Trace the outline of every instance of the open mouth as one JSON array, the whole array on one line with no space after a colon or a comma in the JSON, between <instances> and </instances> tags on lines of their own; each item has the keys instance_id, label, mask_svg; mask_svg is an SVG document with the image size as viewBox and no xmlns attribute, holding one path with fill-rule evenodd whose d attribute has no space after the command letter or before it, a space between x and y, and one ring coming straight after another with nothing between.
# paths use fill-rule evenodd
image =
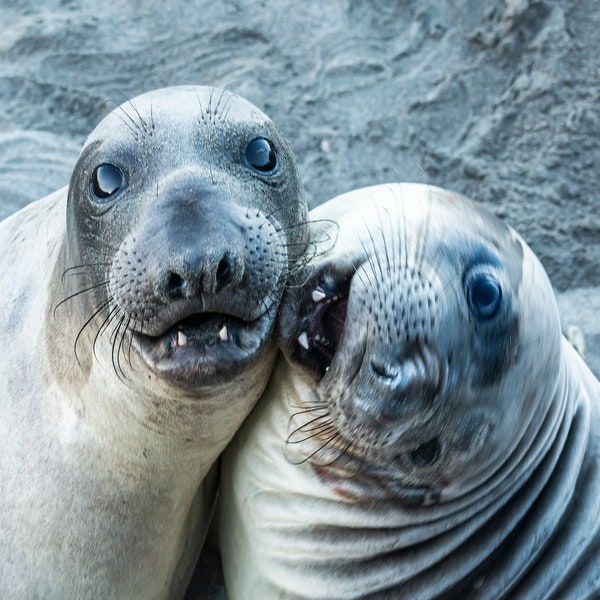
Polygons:
<instances>
[{"instance_id":1,"label":"open mouth","mask_svg":"<svg viewBox=\"0 0 600 600\"><path fill-rule=\"evenodd\" d=\"M299 332L295 341L294 358L311 369L317 379L321 379L329 368L337 351L345 324L351 278L350 274L344 275L340 274L336 275L322 273L310 287L310 295L302 302L299 322Z\"/></svg>"},{"instance_id":2,"label":"open mouth","mask_svg":"<svg viewBox=\"0 0 600 600\"><path fill-rule=\"evenodd\" d=\"M179 371L217 372L229 370L233 363L239 363L249 358L261 347L271 328L273 320L267 312L254 321L246 321L228 314L213 312L193 314L184 318L173 325L162 334L155 336L139 333L134 333L134 339L146 361L159 371Z\"/></svg>"},{"instance_id":3,"label":"open mouth","mask_svg":"<svg viewBox=\"0 0 600 600\"><path fill-rule=\"evenodd\" d=\"M238 319L217 313L206 313L204 314L196 314L184 319L169 329L160 339L168 346L167 350L174 351L178 348L204 348L220 343L233 342L239 344L241 331L246 324Z\"/></svg>"}]
</instances>

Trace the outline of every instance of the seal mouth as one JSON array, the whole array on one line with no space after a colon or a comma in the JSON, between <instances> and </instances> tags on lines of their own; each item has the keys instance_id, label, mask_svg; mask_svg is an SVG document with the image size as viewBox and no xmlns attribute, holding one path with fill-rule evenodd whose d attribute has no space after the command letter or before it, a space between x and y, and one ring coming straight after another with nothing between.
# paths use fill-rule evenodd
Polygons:
<instances>
[{"instance_id":1,"label":"seal mouth","mask_svg":"<svg viewBox=\"0 0 600 600\"><path fill-rule=\"evenodd\" d=\"M249 359L261 348L273 325L273 311L267 311L254 320L248 321L225 313L205 312L190 315L177 322L159 335L154 336L138 332L133 332L133 340L145 361L157 371L170 372L175 375L180 371L183 379L190 379L190 373L195 372L199 375L227 372L231 373L234 364L240 370L244 361Z\"/></svg>"},{"instance_id":2,"label":"seal mouth","mask_svg":"<svg viewBox=\"0 0 600 600\"><path fill-rule=\"evenodd\" d=\"M307 285L311 292L301 299L293 338L288 339L286 346L291 353L292 358L309 369L317 380L321 379L329 369L339 346L346 320L349 294L353 272L322 272L315 277ZM307 286L303 286L303 293Z\"/></svg>"}]
</instances>

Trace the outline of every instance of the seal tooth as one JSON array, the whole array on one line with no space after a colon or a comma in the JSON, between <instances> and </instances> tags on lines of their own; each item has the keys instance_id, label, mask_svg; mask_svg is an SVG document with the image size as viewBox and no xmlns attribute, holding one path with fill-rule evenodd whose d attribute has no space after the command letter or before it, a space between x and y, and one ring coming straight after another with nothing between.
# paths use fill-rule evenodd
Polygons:
<instances>
[{"instance_id":1,"label":"seal tooth","mask_svg":"<svg viewBox=\"0 0 600 600\"><path fill-rule=\"evenodd\" d=\"M228 340L229 336L228 333L228 329L226 325L224 325L219 331L219 336L220 340L224 342Z\"/></svg>"},{"instance_id":2,"label":"seal tooth","mask_svg":"<svg viewBox=\"0 0 600 600\"><path fill-rule=\"evenodd\" d=\"M312 293L312 298L313 302L317 303L321 301L326 298L326 294L322 291L318 289L314 289Z\"/></svg>"},{"instance_id":3,"label":"seal tooth","mask_svg":"<svg viewBox=\"0 0 600 600\"><path fill-rule=\"evenodd\" d=\"M307 350L309 349L309 344L307 332L302 332L302 333L298 338L298 342L301 346Z\"/></svg>"},{"instance_id":4,"label":"seal tooth","mask_svg":"<svg viewBox=\"0 0 600 600\"><path fill-rule=\"evenodd\" d=\"M186 346L187 344L188 339L186 335L185 335L183 331L179 330L177 336L177 342L178 346Z\"/></svg>"}]
</instances>

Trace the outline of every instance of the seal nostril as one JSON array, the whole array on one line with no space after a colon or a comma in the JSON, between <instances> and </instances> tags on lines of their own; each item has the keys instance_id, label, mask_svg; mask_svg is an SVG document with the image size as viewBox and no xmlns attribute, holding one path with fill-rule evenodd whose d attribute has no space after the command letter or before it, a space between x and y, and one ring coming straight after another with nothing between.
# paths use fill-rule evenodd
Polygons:
<instances>
[{"instance_id":1,"label":"seal nostril","mask_svg":"<svg viewBox=\"0 0 600 600\"><path fill-rule=\"evenodd\" d=\"M384 379L393 379L394 375L388 372L388 370L382 365L374 361L371 361L371 368L374 373L378 376Z\"/></svg>"},{"instance_id":2,"label":"seal nostril","mask_svg":"<svg viewBox=\"0 0 600 600\"><path fill-rule=\"evenodd\" d=\"M441 446L437 438L433 438L433 439L421 445L415 450L411 452L411 458L414 464L419 467L423 467L430 466L436 462L439 458L441 453Z\"/></svg>"},{"instance_id":3,"label":"seal nostril","mask_svg":"<svg viewBox=\"0 0 600 600\"><path fill-rule=\"evenodd\" d=\"M165 288L167 296L171 299L178 299L184 297L186 293L187 289L187 281L178 274L174 272L170 271L166 277Z\"/></svg>"},{"instance_id":4,"label":"seal nostril","mask_svg":"<svg viewBox=\"0 0 600 600\"><path fill-rule=\"evenodd\" d=\"M232 261L230 254L226 253L219 263L217 267L216 277L216 281L217 289L220 289L227 285L232 279L233 274Z\"/></svg>"}]
</instances>

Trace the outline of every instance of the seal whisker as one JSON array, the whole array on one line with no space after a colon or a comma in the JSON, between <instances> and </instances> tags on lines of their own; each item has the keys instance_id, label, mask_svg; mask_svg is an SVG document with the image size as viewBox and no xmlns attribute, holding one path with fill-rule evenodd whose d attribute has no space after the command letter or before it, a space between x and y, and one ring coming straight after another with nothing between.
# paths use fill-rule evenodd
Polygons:
<instances>
[{"instance_id":1,"label":"seal whisker","mask_svg":"<svg viewBox=\"0 0 600 600\"><path fill-rule=\"evenodd\" d=\"M87 326L104 310L109 306L110 300L106 300L102 302L96 308L80 329L74 341L73 350L77 361L80 367L82 367L81 362L77 353L77 346L80 338Z\"/></svg>"},{"instance_id":2,"label":"seal whisker","mask_svg":"<svg viewBox=\"0 0 600 600\"><path fill-rule=\"evenodd\" d=\"M323 450L328 447L330 443L334 442L341 434L337 432L331 436L320 446L310 454L302 459L300 462L292 462L292 464L300 465L310 461L318 454ZM322 466L327 466L326 464Z\"/></svg>"},{"instance_id":3,"label":"seal whisker","mask_svg":"<svg viewBox=\"0 0 600 600\"><path fill-rule=\"evenodd\" d=\"M303 431L305 427L311 425L317 421L326 418L330 416L328 409L320 409L328 411L324 414L315 416L304 423L295 429L293 431ZM301 413L297 413L290 417L290 425L296 415L303 414ZM310 412L315 411L312 408Z\"/></svg>"},{"instance_id":4,"label":"seal whisker","mask_svg":"<svg viewBox=\"0 0 600 600\"><path fill-rule=\"evenodd\" d=\"M334 420L330 417L323 421L314 423L312 421L293 430L289 434L287 439L289 443L296 443L304 441L329 430L335 428ZM311 434L311 436L300 439L296 439L296 434ZM308 426L310 422L311 426Z\"/></svg>"},{"instance_id":5,"label":"seal whisker","mask_svg":"<svg viewBox=\"0 0 600 600\"><path fill-rule=\"evenodd\" d=\"M389 250L387 242L387 237L386 232L389 231L389 224L386 229L385 223L382 217L382 212L385 212L388 218L387 221L388 225L391 220L391 216L389 210L384 207L378 207L377 214L379 223L378 228L383 246L384 250L384 254L386 259L386 265L389 273L393 268L394 262L390 256ZM378 252L376 256L380 256ZM374 246L375 251L375 243ZM379 248L377 245L377 249Z\"/></svg>"},{"instance_id":6,"label":"seal whisker","mask_svg":"<svg viewBox=\"0 0 600 600\"><path fill-rule=\"evenodd\" d=\"M383 278L384 274L381 264L378 259L374 264L372 256L374 255L376 259L378 254L377 250L378 248L375 239L373 235L372 229L365 224L365 226L371 246L373 252L366 252L367 258L371 266L373 267L377 265L380 277ZM366 245L362 239L361 243L363 247L366 251Z\"/></svg>"},{"instance_id":7,"label":"seal whisker","mask_svg":"<svg viewBox=\"0 0 600 600\"><path fill-rule=\"evenodd\" d=\"M289 407L297 410L297 412L292 413L290 417L290 422L297 417L320 410L326 410L328 415L329 409L324 401L319 400L315 401L314 405L307 408L301 405L288 404Z\"/></svg>"},{"instance_id":8,"label":"seal whisker","mask_svg":"<svg viewBox=\"0 0 600 600\"><path fill-rule=\"evenodd\" d=\"M104 286L107 286L109 282L108 281L104 281L88 287L73 293L62 300L54 307L53 314L56 319L56 313L59 307L68 301L80 295L91 291Z\"/></svg>"},{"instance_id":9,"label":"seal whisker","mask_svg":"<svg viewBox=\"0 0 600 600\"><path fill-rule=\"evenodd\" d=\"M93 340L92 349L95 359L99 360L96 354L96 345L99 339L102 334L108 327L115 316L120 310L118 306L116 306L111 309L96 333ZM110 304L111 299L106 300L106 305Z\"/></svg>"},{"instance_id":10,"label":"seal whisker","mask_svg":"<svg viewBox=\"0 0 600 600\"><path fill-rule=\"evenodd\" d=\"M331 422L318 427L315 427L312 431L315 433L311 433L308 431L302 433L310 433L310 434L298 439L292 439L296 433L300 432L297 430L291 433L286 441L287 444L299 444L318 437L337 431L336 426Z\"/></svg>"},{"instance_id":11,"label":"seal whisker","mask_svg":"<svg viewBox=\"0 0 600 600\"><path fill-rule=\"evenodd\" d=\"M93 263L76 265L69 267L62 272L61 279L61 283L64 284L64 279L66 275L73 276L78 276L90 274L85 271L90 270L100 267L105 267L110 266L111 262L99 262L97 263ZM77 269L81 269L81 272L73 272Z\"/></svg>"},{"instance_id":12,"label":"seal whisker","mask_svg":"<svg viewBox=\"0 0 600 600\"><path fill-rule=\"evenodd\" d=\"M149 130L147 121L143 117L136 105L134 99L130 99L127 103L134 111L139 121L138 126L140 134L146 134ZM152 101L150 101L150 109L152 105ZM135 122L134 118L131 120Z\"/></svg>"},{"instance_id":13,"label":"seal whisker","mask_svg":"<svg viewBox=\"0 0 600 600\"><path fill-rule=\"evenodd\" d=\"M322 462L317 466L324 467L330 467L332 466L343 457L345 456L349 449L353 445L353 441L348 441L343 447L339 448L339 453L331 461L327 462ZM330 447L332 451L336 450L335 442L345 439L340 435L342 434L338 432L328 440L324 447L327 447L327 445L332 444Z\"/></svg>"},{"instance_id":14,"label":"seal whisker","mask_svg":"<svg viewBox=\"0 0 600 600\"><path fill-rule=\"evenodd\" d=\"M217 102L215 109L215 115L221 113L223 119L227 118L228 113L229 109L229 105L236 96L236 95L231 93L229 84L228 84L221 88L221 93Z\"/></svg>"},{"instance_id":15,"label":"seal whisker","mask_svg":"<svg viewBox=\"0 0 600 600\"><path fill-rule=\"evenodd\" d=\"M404 202L402 202L402 196L399 199L400 210L399 217L400 221L398 229L399 233L402 232L403 239L401 244L399 245L400 255L400 263L404 262L404 268L408 270L409 249L408 220L406 214L406 207ZM402 194L399 190L398 195Z\"/></svg>"},{"instance_id":16,"label":"seal whisker","mask_svg":"<svg viewBox=\"0 0 600 600\"><path fill-rule=\"evenodd\" d=\"M136 139L139 135L139 132L135 126L135 125L131 123L131 117L124 111L123 111L126 116L127 114L128 119L127 120L124 118L117 112L114 113L117 118L122 122L133 135Z\"/></svg>"},{"instance_id":17,"label":"seal whisker","mask_svg":"<svg viewBox=\"0 0 600 600\"><path fill-rule=\"evenodd\" d=\"M134 332L137 326L137 320L133 320L132 326L127 330L129 334L129 340L127 356L127 361L131 368L134 368L131 360L131 355L134 337ZM140 327L141 329L141 322Z\"/></svg>"},{"instance_id":18,"label":"seal whisker","mask_svg":"<svg viewBox=\"0 0 600 600\"><path fill-rule=\"evenodd\" d=\"M129 317L122 328L122 333L121 333L116 355L117 359L117 364L121 373L125 379L127 379L121 363L121 355L126 358L125 351L125 340L127 335L129 331L129 326L132 319Z\"/></svg>"},{"instance_id":19,"label":"seal whisker","mask_svg":"<svg viewBox=\"0 0 600 600\"><path fill-rule=\"evenodd\" d=\"M114 371L119 380L126 384L127 384L126 377L120 364L119 353L121 347L120 342L117 345L117 339L123 340L120 334L121 328L126 321L128 317L121 315L110 336L111 350L111 360Z\"/></svg>"}]
</instances>

